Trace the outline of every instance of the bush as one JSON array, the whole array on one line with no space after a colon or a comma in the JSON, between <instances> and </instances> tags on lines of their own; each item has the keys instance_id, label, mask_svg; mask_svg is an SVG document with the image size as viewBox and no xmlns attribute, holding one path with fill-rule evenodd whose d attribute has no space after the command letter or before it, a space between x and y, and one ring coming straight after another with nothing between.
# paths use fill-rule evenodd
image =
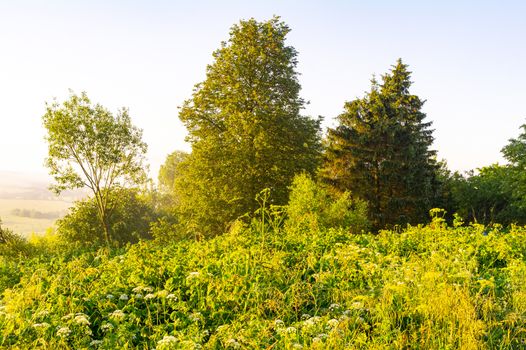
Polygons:
<instances>
[{"instance_id":1,"label":"bush","mask_svg":"<svg viewBox=\"0 0 526 350\"><path fill-rule=\"evenodd\" d=\"M312 230L332 228L341 228L353 233L361 233L366 231L370 228L370 224L367 218L367 204L363 200L353 199L349 192L334 196L330 195L326 187L314 181L306 174L296 175L293 181L289 198L289 202L286 208L288 217L286 225L290 228L302 228Z\"/></svg>"},{"instance_id":2,"label":"bush","mask_svg":"<svg viewBox=\"0 0 526 350\"><path fill-rule=\"evenodd\" d=\"M134 243L143 238L150 238L149 227L150 223L155 220L155 214L153 209L145 198L139 194L137 190L120 188L121 189L113 190L109 198L111 210L109 222L111 239L114 243L120 244L129 242ZM65 217L57 221L58 230L58 234L64 237L70 242L93 243L102 243L104 240L104 231L98 215L95 199L91 198L76 203L75 205Z\"/></svg>"},{"instance_id":3,"label":"bush","mask_svg":"<svg viewBox=\"0 0 526 350\"><path fill-rule=\"evenodd\" d=\"M0 218L0 256L13 258L21 256L26 256L30 254L30 246L24 238L10 230L6 228L2 228L2 222Z\"/></svg>"}]
</instances>

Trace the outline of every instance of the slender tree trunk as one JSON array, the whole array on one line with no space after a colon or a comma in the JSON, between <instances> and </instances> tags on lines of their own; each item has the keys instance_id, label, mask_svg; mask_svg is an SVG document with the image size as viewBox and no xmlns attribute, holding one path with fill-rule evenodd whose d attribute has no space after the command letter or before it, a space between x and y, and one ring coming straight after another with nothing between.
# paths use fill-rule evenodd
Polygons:
<instances>
[{"instance_id":1,"label":"slender tree trunk","mask_svg":"<svg viewBox=\"0 0 526 350\"><path fill-rule=\"evenodd\" d=\"M110 232L108 220L107 221L107 217L104 212L103 215L101 218L101 219L103 226L104 234L107 246L110 247L111 245Z\"/></svg>"},{"instance_id":2,"label":"slender tree trunk","mask_svg":"<svg viewBox=\"0 0 526 350\"><path fill-rule=\"evenodd\" d=\"M111 245L110 231L107 213L107 208L104 204L104 202L102 198L102 194L99 192L94 194L96 195L95 196L97 204L99 214L99 218L102 225L104 236L104 238L108 247L112 246Z\"/></svg>"}]
</instances>

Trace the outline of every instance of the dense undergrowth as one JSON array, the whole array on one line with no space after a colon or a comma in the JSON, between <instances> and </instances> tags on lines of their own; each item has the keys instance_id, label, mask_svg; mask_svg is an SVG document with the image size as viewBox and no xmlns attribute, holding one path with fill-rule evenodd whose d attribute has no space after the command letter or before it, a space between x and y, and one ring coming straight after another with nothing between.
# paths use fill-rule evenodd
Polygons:
<instances>
[{"instance_id":1,"label":"dense undergrowth","mask_svg":"<svg viewBox=\"0 0 526 350\"><path fill-rule=\"evenodd\" d=\"M526 347L526 228L514 227L506 231L475 226L459 228L446 227L439 219L424 227L410 227L400 233L385 231L377 235L352 234L340 229L276 226L259 220L250 225L236 224L228 234L204 241L184 241L161 244L155 241L143 242L120 249L85 249L74 254L53 253L18 262L13 258L2 261L2 298L0 302L0 347L8 348L195 349L385 349L520 349Z\"/></svg>"}]
</instances>

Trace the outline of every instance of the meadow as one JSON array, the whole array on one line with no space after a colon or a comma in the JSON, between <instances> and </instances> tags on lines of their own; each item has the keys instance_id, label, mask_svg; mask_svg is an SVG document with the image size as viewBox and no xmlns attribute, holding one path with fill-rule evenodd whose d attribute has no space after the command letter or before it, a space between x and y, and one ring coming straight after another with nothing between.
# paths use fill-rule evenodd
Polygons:
<instances>
[{"instance_id":1,"label":"meadow","mask_svg":"<svg viewBox=\"0 0 526 350\"><path fill-rule=\"evenodd\" d=\"M46 252L25 261L3 259L0 287L3 291L0 307L0 346L6 348L33 349L413 349L524 349L526 343L526 227L488 228L481 225L449 227L437 215L431 224L394 231L381 231L378 235L355 234L339 229L325 229L304 223L292 226L265 216L248 224L238 223L226 234L208 240L168 242L147 241L121 248L75 248L50 235L30 244Z\"/></svg>"},{"instance_id":2,"label":"meadow","mask_svg":"<svg viewBox=\"0 0 526 350\"><path fill-rule=\"evenodd\" d=\"M41 234L45 233L47 229L53 226L55 221L59 216L55 218L47 217L43 218L39 218L15 215L13 211L20 210L35 211L43 214L58 213L65 214L67 209L72 206L72 202L65 200L41 199L14 199L0 198L0 217L4 226L26 237L30 236L33 233Z\"/></svg>"}]
</instances>

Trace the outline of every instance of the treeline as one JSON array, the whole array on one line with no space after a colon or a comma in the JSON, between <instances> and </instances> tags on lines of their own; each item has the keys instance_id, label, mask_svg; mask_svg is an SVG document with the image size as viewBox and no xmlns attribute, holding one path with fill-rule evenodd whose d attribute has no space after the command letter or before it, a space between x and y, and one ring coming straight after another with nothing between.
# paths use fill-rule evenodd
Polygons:
<instances>
[{"instance_id":1,"label":"treeline","mask_svg":"<svg viewBox=\"0 0 526 350\"><path fill-rule=\"evenodd\" d=\"M44 212L38 211L34 209L24 209L16 208L11 211L11 214L15 216L31 218L40 219L56 219L60 217L66 213L62 211Z\"/></svg>"},{"instance_id":2,"label":"treeline","mask_svg":"<svg viewBox=\"0 0 526 350\"><path fill-rule=\"evenodd\" d=\"M46 163L55 179L55 192L82 187L89 189L94 196L79 203L58 223L58 232L73 241L128 242L150 237L165 239L195 238L200 239L224 233L235 222L241 221L264 208L276 215L300 215L308 225L340 226L353 233L426 223L431 208L444 208L448 214L447 219L457 223L526 224L526 185L524 167L526 160L526 131L502 150L510 165L493 165L464 175L449 172L445 163L437 160L431 126L422 110L425 101L411 93L411 71L400 58L379 80L372 79L370 89L364 96L344 103L337 126L321 132L321 117L313 118L301 114L306 103L300 96L297 51L285 42L290 27L275 17L268 21L245 20L233 26L229 38L213 54L214 61L206 67L206 79L195 86L193 94L180 108L179 117L188 130L187 141L193 146L190 153L175 151L169 155L159 171L158 186L147 186L144 158L147 147L142 140L142 131L132 125L127 109L123 108L115 116L101 105L91 103L86 94L72 95L62 105L55 101L48 105L43 120L47 133L49 156Z\"/></svg>"}]
</instances>

